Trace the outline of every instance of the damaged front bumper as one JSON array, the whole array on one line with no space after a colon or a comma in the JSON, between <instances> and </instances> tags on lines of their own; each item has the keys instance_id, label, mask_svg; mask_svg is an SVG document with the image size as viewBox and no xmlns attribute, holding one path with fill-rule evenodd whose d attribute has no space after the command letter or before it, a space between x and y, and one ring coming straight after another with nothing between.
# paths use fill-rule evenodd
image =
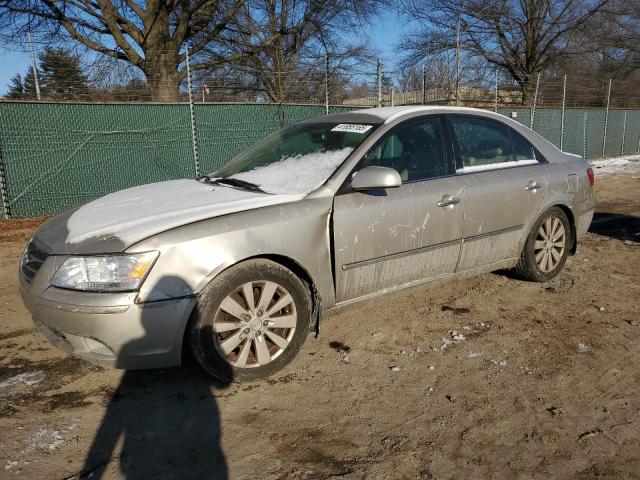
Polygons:
<instances>
[{"instance_id":1,"label":"damaged front bumper","mask_svg":"<svg viewBox=\"0 0 640 480\"><path fill-rule=\"evenodd\" d=\"M183 335L191 312L196 302L194 296L140 304L136 304L137 292L115 293L98 293L67 290L50 286L49 282L55 270L56 256L50 256L43 263L33 278L29 279L20 271L22 301L30 312L38 330L55 346L75 356L101 366L126 369L154 368L180 365L181 361Z\"/></svg>"}]
</instances>

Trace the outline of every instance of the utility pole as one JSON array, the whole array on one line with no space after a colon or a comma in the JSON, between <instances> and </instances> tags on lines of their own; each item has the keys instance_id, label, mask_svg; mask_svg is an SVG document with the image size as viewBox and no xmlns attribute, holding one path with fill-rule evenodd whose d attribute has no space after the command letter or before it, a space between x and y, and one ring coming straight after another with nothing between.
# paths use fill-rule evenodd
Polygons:
<instances>
[{"instance_id":1,"label":"utility pole","mask_svg":"<svg viewBox=\"0 0 640 480\"><path fill-rule=\"evenodd\" d=\"M460 92L460 46L460 33L461 25L460 16L459 14L457 19L456 34L456 105L459 106L461 105Z\"/></svg>"},{"instance_id":2,"label":"utility pole","mask_svg":"<svg viewBox=\"0 0 640 480\"><path fill-rule=\"evenodd\" d=\"M41 99L41 94L40 90L39 81L36 65L36 61L35 50L33 44L32 37L30 29L27 33L28 37L28 42L30 47L32 63L32 69L34 77L34 81L36 90L37 100L40 101Z\"/></svg>"}]
</instances>

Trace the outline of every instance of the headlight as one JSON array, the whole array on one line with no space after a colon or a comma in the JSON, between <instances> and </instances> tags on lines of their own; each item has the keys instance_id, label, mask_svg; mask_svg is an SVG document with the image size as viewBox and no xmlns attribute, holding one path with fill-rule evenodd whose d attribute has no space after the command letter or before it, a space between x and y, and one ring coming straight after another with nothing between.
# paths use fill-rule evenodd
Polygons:
<instances>
[{"instance_id":1,"label":"headlight","mask_svg":"<svg viewBox=\"0 0 640 480\"><path fill-rule=\"evenodd\" d=\"M158 252L145 252L147 253L101 256L71 257L66 259L56 272L52 280L51 285L62 288L89 291L130 291L137 290L146 276L158 256Z\"/></svg>"}]
</instances>

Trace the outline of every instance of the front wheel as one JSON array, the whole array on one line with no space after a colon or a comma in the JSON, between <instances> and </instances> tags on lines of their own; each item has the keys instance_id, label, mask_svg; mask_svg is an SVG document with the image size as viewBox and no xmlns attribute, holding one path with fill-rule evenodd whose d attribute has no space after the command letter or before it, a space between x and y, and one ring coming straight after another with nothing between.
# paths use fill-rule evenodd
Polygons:
<instances>
[{"instance_id":1,"label":"front wheel","mask_svg":"<svg viewBox=\"0 0 640 480\"><path fill-rule=\"evenodd\" d=\"M560 207L552 207L543 214L534 225L528 236L519 260L514 270L518 276L527 280L541 282L547 281L555 277L562 269L566 261L571 243L571 232L569 222L566 215Z\"/></svg>"},{"instance_id":2,"label":"front wheel","mask_svg":"<svg viewBox=\"0 0 640 480\"><path fill-rule=\"evenodd\" d=\"M311 300L308 288L296 275L280 264L264 259L257 259L243 262L228 269L213 280L202 294L197 309L196 318L191 328L190 339L194 355L203 368L212 375L224 381L238 381L264 378L281 369L297 354L307 336L311 314Z\"/></svg>"}]
</instances>

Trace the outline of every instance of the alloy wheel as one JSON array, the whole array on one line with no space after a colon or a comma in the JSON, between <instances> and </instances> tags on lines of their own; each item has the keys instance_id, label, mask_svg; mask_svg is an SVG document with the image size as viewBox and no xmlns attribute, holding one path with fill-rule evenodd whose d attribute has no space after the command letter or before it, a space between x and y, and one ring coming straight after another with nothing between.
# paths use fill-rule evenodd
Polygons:
<instances>
[{"instance_id":1,"label":"alloy wheel","mask_svg":"<svg viewBox=\"0 0 640 480\"><path fill-rule=\"evenodd\" d=\"M556 216L551 216L543 222L538 231L534 246L535 261L541 271L547 273L553 271L558 265L562 259L566 246L566 232L562 220Z\"/></svg>"},{"instance_id":2,"label":"alloy wheel","mask_svg":"<svg viewBox=\"0 0 640 480\"><path fill-rule=\"evenodd\" d=\"M242 285L224 298L217 310L213 325L217 347L231 365L238 368L252 368L265 365L274 360L284 352L293 338L297 323L296 307L292 295L281 285L271 281L253 281Z\"/></svg>"}]
</instances>

